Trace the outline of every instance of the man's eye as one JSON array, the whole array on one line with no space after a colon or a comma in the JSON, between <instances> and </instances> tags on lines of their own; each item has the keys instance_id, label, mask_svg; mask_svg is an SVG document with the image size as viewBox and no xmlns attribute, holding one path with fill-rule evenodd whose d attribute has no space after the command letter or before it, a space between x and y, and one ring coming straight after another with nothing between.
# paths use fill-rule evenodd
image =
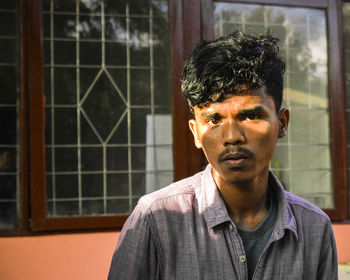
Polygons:
<instances>
[{"instance_id":1,"label":"man's eye","mask_svg":"<svg viewBox=\"0 0 350 280\"><path fill-rule=\"evenodd\" d=\"M220 119L216 117L213 117L209 119L208 122L209 124L214 125L218 124L220 121Z\"/></svg>"},{"instance_id":2,"label":"man's eye","mask_svg":"<svg viewBox=\"0 0 350 280\"><path fill-rule=\"evenodd\" d=\"M246 116L246 119L249 120L256 120L261 119L261 115L257 113L253 112L252 113L248 113Z\"/></svg>"}]
</instances>

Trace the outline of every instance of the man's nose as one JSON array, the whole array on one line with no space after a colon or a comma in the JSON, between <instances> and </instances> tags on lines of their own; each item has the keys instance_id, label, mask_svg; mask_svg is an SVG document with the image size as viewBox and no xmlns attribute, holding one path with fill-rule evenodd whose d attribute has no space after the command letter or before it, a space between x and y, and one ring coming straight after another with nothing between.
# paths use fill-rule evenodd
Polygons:
<instances>
[{"instance_id":1,"label":"man's nose","mask_svg":"<svg viewBox=\"0 0 350 280\"><path fill-rule=\"evenodd\" d=\"M246 142L246 139L243 127L240 125L238 121L232 120L230 120L226 122L222 128L223 128L223 141L225 146L230 145L237 145L242 144Z\"/></svg>"}]
</instances>

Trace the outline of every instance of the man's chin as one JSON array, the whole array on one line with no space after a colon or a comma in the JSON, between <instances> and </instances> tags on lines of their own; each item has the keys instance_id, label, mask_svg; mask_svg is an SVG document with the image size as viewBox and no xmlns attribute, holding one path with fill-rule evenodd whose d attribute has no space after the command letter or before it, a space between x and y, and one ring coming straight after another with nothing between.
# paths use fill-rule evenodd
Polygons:
<instances>
[{"instance_id":1,"label":"man's chin","mask_svg":"<svg viewBox=\"0 0 350 280\"><path fill-rule=\"evenodd\" d=\"M254 179L254 177L250 176L236 176L238 177L224 179L226 182L232 185L240 186L241 185L247 185L251 183Z\"/></svg>"},{"instance_id":2,"label":"man's chin","mask_svg":"<svg viewBox=\"0 0 350 280\"><path fill-rule=\"evenodd\" d=\"M216 170L216 174L213 173L215 179L222 180L229 184L236 185L244 185L248 184L254 180L254 174L253 174L242 169L235 168L235 169L226 170L223 172L217 172Z\"/></svg>"},{"instance_id":3,"label":"man's chin","mask_svg":"<svg viewBox=\"0 0 350 280\"><path fill-rule=\"evenodd\" d=\"M230 184L238 186L240 185L244 186L248 185L254 181L258 180L266 177L268 173L268 168L264 168L263 170L259 170L247 168L246 169L242 168L243 169L234 169L228 170L222 173L220 177L226 182Z\"/></svg>"}]
</instances>

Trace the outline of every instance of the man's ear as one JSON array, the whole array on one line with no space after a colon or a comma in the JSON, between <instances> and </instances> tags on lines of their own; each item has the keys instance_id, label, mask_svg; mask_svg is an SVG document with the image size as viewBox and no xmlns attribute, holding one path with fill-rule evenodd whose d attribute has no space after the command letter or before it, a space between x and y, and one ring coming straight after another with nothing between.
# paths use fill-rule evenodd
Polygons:
<instances>
[{"instance_id":1,"label":"man's ear","mask_svg":"<svg viewBox=\"0 0 350 280\"><path fill-rule=\"evenodd\" d=\"M288 127L289 119L290 117L289 110L285 108L282 108L279 113L279 129L278 138L282 138L286 135Z\"/></svg>"},{"instance_id":2,"label":"man's ear","mask_svg":"<svg viewBox=\"0 0 350 280\"><path fill-rule=\"evenodd\" d=\"M199 150L200 148L201 150L202 146L198 137L197 129L196 124L196 120L194 119L190 119L188 123L189 125L189 127L194 137L194 141L195 145Z\"/></svg>"}]
</instances>

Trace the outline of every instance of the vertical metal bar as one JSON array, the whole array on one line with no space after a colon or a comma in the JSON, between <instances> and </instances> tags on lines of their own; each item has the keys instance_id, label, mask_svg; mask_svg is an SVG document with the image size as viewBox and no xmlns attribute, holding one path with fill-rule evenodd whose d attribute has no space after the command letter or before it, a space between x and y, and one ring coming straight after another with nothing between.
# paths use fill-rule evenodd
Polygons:
<instances>
[{"instance_id":1,"label":"vertical metal bar","mask_svg":"<svg viewBox=\"0 0 350 280\"><path fill-rule=\"evenodd\" d=\"M308 58L307 63L307 83L308 101L308 109L311 110L312 108L311 96L310 87L310 74L309 76L310 70L310 58ZM306 25L307 43L308 49L312 50L311 49L309 46L310 38L310 16L308 13L306 16ZM308 130L309 138L310 141L310 130ZM310 124L310 120L308 120L309 122Z\"/></svg>"},{"instance_id":2,"label":"vertical metal bar","mask_svg":"<svg viewBox=\"0 0 350 280\"><path fill-rule=\"evenodd\" d=\"M150 89L151 99L152 133L152 147L147 148L152 150L154 163L153 164L153 169L150 175L149 176L153 175L155 179L153 183L157 186L155 187L160 187L158 172L157 150L156 133L155 106L154 101L155 103L154 90L154 67L153 44L153 10L152 6L150 6L149 13L149 34L150 38L149 42L150 54ZM145 171L148 172L149 170Z\"/></svg>"},{"instance_id":3,"label":"vertical metal bar","mask_svg":"<svg viewBox=\"0 0 350 280\"><path fill-rule=\"evenodd\" d=\"M105 140L102 144L103 152L103 213L107 214L107 141L109 140ZM106 71L105 64L105 10L104 1L101 1L101 60L102 64L101 67L103 71Z\"/></svg>"},{"instance_id":4,"label":"vertical metal bar","mask_svg":"<svg viewBox=\"0 0 350 280\"><path fill-rule=\"evenodd\" d=\"M107 214L107 158L107 144L105 143L103 143L103 213L106 214Z\"/></svg>"},{"instance_id":5,"label":"vertical metal bar","mask_svg":"<svg viewBox=\"0 0 350 280\"><path fill-rule=\"evenodd\" d=\"M50 5L50 64L51 94L51 146L52 144L51 151L51 159L52 171L51 169L52 175L52 195L53 211L52 215L56 217L56 192L55 157L55 96L54 83L55 79L54 60L54 2L55 1L51 0Z\"/></svg>"},{"instance_id":6,"label":"vertical metal bar","mask_svg":"<svg viewBox=\"0 0 350 280\"><path fill-rule=\"evenodd\" d=\"M79 26L80 22L80 5L78 1L76 3L76 85L77 89L76 93L77 107L77 146L78 154L77 152L78 160L78 184L79 206L79 215L82 215L83 211L82 198L82 178L81 169L82 165L81 160L81 122L80 99L80 30Z\"/></svg>"},{"instance_id":7,"label":"vertical metal bar","mask_svg":"<svg viewBox=\"0 0 350 280\"><path fill-rule=\"evenodd\" d=\"M131 131L131 114L130 101L131 89L130 68L130 24L129 5L130 4L126 3L126 34L127 56L127 107L128 113L127 117L128 143L128 170L129 192L129 211L133 210L132 209L132 195L133 191L132 184L132 162Z\"/></svg>"},{"instance_id":8,"label":"vertical metal bar","mask_svg":"<svg viewBox=\"0 0 350 280\"><path fill-rule=\"evenodd\" d=\"M20 146L19 148L20 138L19 136L20 132L20 123L19 125L21 111L20 113L20 101L18 97L16 99L16 111L18 118L17 116L16 125L17 129L16 138L16 150L15 148L16 154L16 218L18 221L21 216L21 203L20 199L21 195L20 184L20 174L19 170L20 166ZM18 30L15 35L16 41L16 48L18 51L19 47L18 45L19 43L19 37ZM20 17L19 16L19 7L18 9L19 2L20 1L16 0L16 6L15 10L17 17ZM17 55L15 59L16 70L18 71L19 65L19 60ZM19 22L19 18L18 18L17 18L17 22ZM14 81L12 82L16 82L18 81Z\"/></svg>"},{"instance_id":9,"label":"vertical metal bar","mask_svg":"<svg viewBox=\"0 0 350 280\"><path fill-rule=\"evenodd\" d=\"M105 69L105 12L104 1L101 1L101 53L102 69Z\"/></svg>"},{"instance_id":10,"label":"vertical metal bar","mask_svg":"<svg viewBox=\"0 0 350 280\"><path fill-rule=\"evenodd\" d=\"M242 23L242 31L245 32L246 30L246 12L243 12L241 15L242 19L241 17Z\"/></svg>"},{"instance_id":11,"label":"vertical metal bar","mask_svg":"<svg viewBox=\"0 0 350 280\"><path fill-rule=\"evenodd\" d=\"M150 62L150 84L151 104L151 112L152 116L153 116L155 112L154 103L154 67L153 48L153 11L152 6L150 6L149 15L149 45L150 59L149 64Z\"/></svg>"},{"instance_id":12,"label":"vertical metal bar","mask_svg":"<svg viewBox=\"0 0 350 280\"><path fill-rule=\"evenodd\" d=\"M221 9L219 16L219 20L220 32L220 36L223 36L223 20L222 11Z\"/></svg>"}]
</instances>

